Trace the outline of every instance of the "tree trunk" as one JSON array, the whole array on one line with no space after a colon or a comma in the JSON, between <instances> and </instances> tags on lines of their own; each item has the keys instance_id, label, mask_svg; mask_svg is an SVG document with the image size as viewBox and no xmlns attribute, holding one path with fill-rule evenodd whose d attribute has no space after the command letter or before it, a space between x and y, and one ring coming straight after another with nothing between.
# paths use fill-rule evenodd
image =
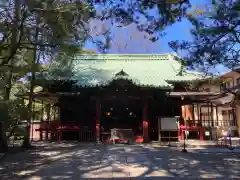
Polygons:
<instances>
[{"instance_id":1,"label":"tree trunk","mask_svg":"<svg viewBox=\"0 0 240 180\"><path fill-rule=\"evenodd\" d=\"M0 107L5 109L4 110L4 111L8 111L8 108L7 103L9 102L10 96L12 85L12 73L13 72L9 71L5 73L5 84L6 84L4 88L4 102L3 100L4 106ZM9 119L1 119L0 122L0 152L4 152L3 153L8 151L8 146L6 133L6 129L4 127L4 122ZM5 116L4 118L6 118ZM7 113L8 115L8 112Z\"/></svg>"},{"instance_id":2,"label":"tree trunk","mask_svg":"<svg viewBox=\"0 0 240 180\"><path fill-rule=\"evenodd\" d=\"M0 122L0 153L3 153L8 151L8 149L7 138L5 133L4 126L3 122Z\"/></svg>"},{"instance_id":3,"label":"tree trunk","mask_svg":"<svg viewBox=\"0 0 240 180\"><path fill-rule=\"evenodd\" d=\"M31 74L30 89L29 98L28 107L28 111L29 113L27 121L26 130L24 136L22 147L26 149L30 148L31 147L30 138L30 132L32 116L33 108L32 110L34 97L34 91L36 75L36 67L38 63L36 63L37 57L37 52L35 48L33 60L34 61L32 67L33 65Z\"/></svg>"},{"instance_id":4,"label":"tree trunk","mask_svg":"<svg viewBox=\"0 0 240 180\"><path fill-rule=\"evenodd\" d=\"M32 106L34 98L33 99L34 94L35 80L35 70L36 64L35 60L37 59L37 53L35 49L34 56L34 60L35 58L33 65L32 70L31 74L32 73L31 77L30 86L29 100L28 105L28 111L29 113L27 121L26 130L25 130L23 142L22 147L26 149L30 148L31 147L30 138L30 132L32 116Z\"/></svg>"},{"instance_id":5,"label":"tree trunk","mask_svg":"<svg viewBox=\"0 0 240 180\"><path fill-rule=\"evenodd\" d=\"M21 5L20 0L16 0L15 3L15 13L14 11L15 17L13 23L14 25L11 31L12 35L11 40L11 45L14 47L16 47L19 37L19 28L18 30L20 19L20 13ZM8 103L9 102L12 85L12 71L10 68L5 74L5 78L4 97L4 103ZM6 119L3 119L1 123L0 121L0 149L5 152L8 150L8 146L6 134L5 135L6 131L4 127L4 121L6 121ZM11 49L10 52L10 57L13 57L9 60L8 64L11 65L12 63L12 58L14 58L14 56L12 55L16 53L14 49ZM5 109L8 111L8 108Z\"/></svg>"},{"instance_id":6,"label":"tree trunk","mask_svg":"<svg viewBox=\"0 0 240 180\"><path fill-rule=\"evenodd\" d=\"M35 45L34 50L32 68L31 74L30 89L29 98L28 107L29 115L27 121L26 130L24 136L22 147L26 149L30 148L31 147L30 136L31 123L33 110L34 92L35 83L36 77L36 73L39 63L40 55L38 51L37 53L37 48ZM37 42L38 41L39 29L37 25L35 36L35 42ZM38 25L39 20L38 18L36 24Z\"/></svg>"},{"instance_id":7,"label":"tree trunk","mask_svg":"<svg viewBox=\"0 0 240 180\"><path fill-rule=\"evenodd\" d=\"M9 71L5 73L5 76L6 80L5 81L6 83L4 91L4 101L9 101L10 97L11 90L12 86L12 72L10 69Z\"/></svg>"}]
</instances>

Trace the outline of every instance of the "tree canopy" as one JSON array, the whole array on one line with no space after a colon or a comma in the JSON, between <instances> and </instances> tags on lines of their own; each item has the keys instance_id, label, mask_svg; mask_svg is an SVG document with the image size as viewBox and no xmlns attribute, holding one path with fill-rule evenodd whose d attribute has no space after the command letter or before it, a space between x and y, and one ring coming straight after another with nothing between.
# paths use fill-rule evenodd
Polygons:
<instances>
[{"instance_id":1,"label":"tree canopy","mask_svg":"<svg viewBox=\"0 0 240 180\"><path fill-rule=\"evenodd\" d=\"M97 46L101 52L106 53L110 46L112 37L111 36L111 27L114 26L121 27L125 27L131 24L136 24L138 30L148 33L148 39L153 42L158 41L159 37L164 35L163 31L166 27L171 25L177 22L182 20L186 15L188 10L191 6L190 0L130 0L122 0L118 1L112 0L95 0L91 1L96 9L96 16L93 18L103 21L110 21L111 24L109 29L105 29L101 35L101 40L97 40L91 37L92 40Z\"/></svg>"},{"instance_id":2,"label":"tree canopy","mask_svg":"<svg viewBox=\"0 0 240 180\"><path fill-rule=\"evenodd\" d=\"M103 10L98 13L95 17L102 19L111 19L120 26L124 26L129 24L134 23L138 24L139 31L140 30L146 31L150 33L154 33L171 24L177 21L181 20L181 18L185 16L188 7L190 7L190 3L189 0L131 0L133 1L123 0L118 1L110 0L95 0L94 3L98 5L103 7ZM150 10L155 10L155 13L154 13Z\"/></svg>"},{"instance_id":3,"label":"tree canopy","mask_svg":"<svg viewBox=\"0 0 240 180\"><path fill-rule=\"evenodd\" d=\"M72 0L44 0L40 1L36 0L27 0L23 1L19 0L2 0L0 8L0 32L1 36L0 41L0 65L9 66L9 60L17 57L17 53L21 58L24 54L24 49L33 49L37 47L40 51L48 52L53 54L62 48L68 51L76 50L84 44L85 40L91 38L88 33L88 20L92 18L102 20L100 21L109 20L116 26L123 27L132 23L135 23L140 31L145 31L151 35L150 40L154 42L158 39L159 33L167 26L179 21L186 16L187 10L191 5L189 0L134 0L130 1L124 0L117 1L109 0L90 0L86 1ZM101 34L105 37L105 41L94 41L103 52L109 48L109 43L111 40L110 30L104 32ZM38 30L38 35L36 40L36 30Z\"/></svg>"},{"instance_id":4,"label":"tree canopy","mask_svg":"<svg viewBox=\"0 0 240 180\"><path fill-rule=\"evenodd\" d=\"M195 65L203 67L214 66L218 64L221 64L229 68L232 68L239 64L240 60L240 0L213 0L209 7L194 14L188 14L188 19L192 22L193 28L191 32L193 39L188 41L175 41L170 43L170 45L175 51L179 53L186 52L186 54L183 58L187 64L191 65Z\"/></svg>"},{"instance_id":5,"label":"tree canopy","mask_svg":"<svg viewBox=\"0 0 240 180\"><path fill-rule=\"evenodd\" d=\"M27 0L23 1L17 0L16 1L10 0L2 3L0 10L0 32L1 36L0 43L0 65L7 65L13 59L17 59L17 56L23 56L25 49L30 50L37 48L38 51L42 51L53 54L61 50L65 49L65 51L72 51L82 46L87 36L86 24L88 20L94 13L91 9L88 3L77 1L63 1L45 0L41 1L35 0Z\"/></svg>"}]
</instances>

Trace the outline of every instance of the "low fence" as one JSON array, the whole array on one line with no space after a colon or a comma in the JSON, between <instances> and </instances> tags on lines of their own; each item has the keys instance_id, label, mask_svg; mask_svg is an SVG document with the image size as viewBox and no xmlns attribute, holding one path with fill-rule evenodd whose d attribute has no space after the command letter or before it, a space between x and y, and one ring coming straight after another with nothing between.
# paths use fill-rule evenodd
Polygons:
<instances>
[{"instance_id":1,"label":"low fence","mask_svg":"<svg viewBox=\"0 0 240 180\"><path fill-rule=\"evenodd\" d=\"M79 134L76 136L76 140L82 141L84 142L93 141L95 140L95 136L93 132L94 131L84 130L86 129L81 129L79 125L77 124L70 123L66 124L62 124L55 122L38 122L40 123L35 123L31 124L31 139L34 140L48 140L55 141L62 140L63 133L69 132L69 133L73 132Z\"/></svg>"}]
</instances>

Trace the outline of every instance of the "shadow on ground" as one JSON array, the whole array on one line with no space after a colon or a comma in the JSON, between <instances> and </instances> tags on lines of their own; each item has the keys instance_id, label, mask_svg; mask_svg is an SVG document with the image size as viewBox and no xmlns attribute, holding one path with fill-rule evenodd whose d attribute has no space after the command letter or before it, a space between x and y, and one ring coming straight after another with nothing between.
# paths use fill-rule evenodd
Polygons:
<instances>
[{"instance_id":1,"label":"shadow on ground","mask_svg":"<svg viewBox=\"0 0 240 180\"><path fill-rule=\"evenodd\" d=\"M0 167L0 171L1 179L5 179L9 180L16 179L27 179L31 180L54 179L72 180L79 179L128 179L132 177L135 179L151 179L168 178L172 177L177 179L182 178L236 178L236 179L240 178L240 160L238 154L226 153L194 153L190 152L186 154L176 150L172 150L169 148L153 148L149 146L142 145L144 146L116 145L99 145L91 144L69 143L37 143L37 149L30 151L23 152L9 156L2 160Z\"/></svg>"}]
</instances>

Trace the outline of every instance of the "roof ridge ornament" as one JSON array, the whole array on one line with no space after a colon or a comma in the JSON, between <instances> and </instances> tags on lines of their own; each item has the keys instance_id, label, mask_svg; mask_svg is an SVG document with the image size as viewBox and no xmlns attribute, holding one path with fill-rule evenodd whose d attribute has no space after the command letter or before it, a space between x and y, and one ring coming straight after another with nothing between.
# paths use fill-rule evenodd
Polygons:
<instances>
[{"instance_id":1,"label":"roof ridge ornament","mask_svg":"<svg viewBox=\"0 0 240 180\"><path fill-rule=\"evenodd\" d=\"M116 76L114 77L120 77L118 76L123 77L128 77L129 76L123 69L114 75Z\"/></svg>"}]
</instances>

